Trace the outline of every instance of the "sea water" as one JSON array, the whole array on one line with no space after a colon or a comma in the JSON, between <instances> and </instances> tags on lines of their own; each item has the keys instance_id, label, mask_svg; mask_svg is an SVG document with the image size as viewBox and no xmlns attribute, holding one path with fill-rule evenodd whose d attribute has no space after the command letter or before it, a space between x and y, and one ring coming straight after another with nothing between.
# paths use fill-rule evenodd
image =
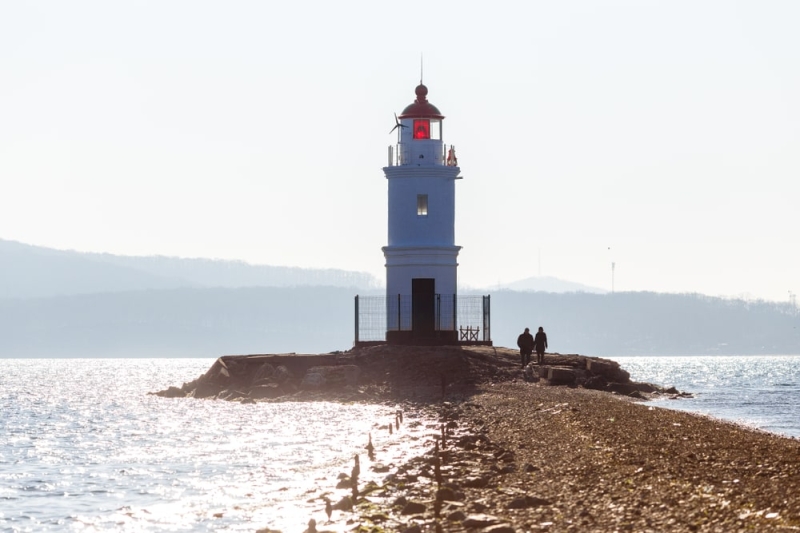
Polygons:
<instances>
[{"instance_id":1,"label":"sea water","mask_svg":"<svg viewBox=\"0 0 800 533\"><path fill-rule=\"evenodd\" d=\"M321 495L329 491L334 503L348 491L335 490L338 473L350 473L357 453L366 462L365 447L371 434L379 461L389 464L422 453L424 445L432 448L437 427L406 412L402 427L389 436L387 424L395 422L396 406L341 404L327 402L243 404L223 401L163 398L147 394L197 378L210 367L214 359L5 359L0 386L0 531L251 531L268 527L288 532L303 531L312 516L320 524L327 520ZM360 478L361 484L380 477L364 465ZM343 530L343 522L328 528Z\"/></svg>"},{"instance_id":2,"label":"sea water","mask_svg":"<svg viewBox=\"0 0 800 533\"><path fill-rule=\"evenodd\" d=\"M691 393L694 397L675 400L658 400L652 405L706 414L755 428L792 437L800 437L800 356L673 356L619 357L615 359L631 374L631 379L667 386L675 386L678 390Z\"/></svg>"},{"instance_id":3,"label":"sea water","mask_svg":"<svg viewBox=\"0 0 800 533\"><path fill-rule=\"evenodd\" d=\"M405 417L401 429L389 436L386 425L394 421L395 405L345 405L327 402L243 404L223 401L163 398L147 394L197 378L210 367L214 359L5 359L0 380L0 531L251 531L268 526L288 533L303 531L310 517L322 524L326 519L320 497L327 491L335 501L344 494L335 488L338 473L350 473L355 453L362 455L370 432L376 447L377 461L395 465L432 447L436 421ZM636 380L674 386L694 394L694 398L656 401L654 405L703 413L789 436L800 436L800 356L761 356L755 357L687 356L683 357L621 357L617 359ZM323 528L338 531L351 529L337 510L338 521ZM362 466L362 482L383 477Z\"/></svg>"}]
</instances>

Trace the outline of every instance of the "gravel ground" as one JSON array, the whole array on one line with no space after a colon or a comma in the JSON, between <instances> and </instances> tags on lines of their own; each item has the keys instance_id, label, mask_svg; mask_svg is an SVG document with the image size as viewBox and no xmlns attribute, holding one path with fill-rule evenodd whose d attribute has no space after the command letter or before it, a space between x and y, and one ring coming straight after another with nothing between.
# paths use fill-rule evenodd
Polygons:
<instances>
[{"instance_id":1,"label":"gravel ground","mask_svg":"<svg viewBox=\"0 0 800 533\"><path fill-rule=\"evenodd\" d=\"M444 448L439 453L438 482L435 449L397 468L380 487L365 488L356 505L360 526L350 525L359 531L481 531L499 533L520 531L641 532L677 532L800 531L800 442L702 416L660 408L604 392L575 388L555 387L518 381L482 385L477 394L421 409L434 409L447 429Z\"/></svg>"},{"instance_id":2,"label":"gravel ground","mask_svg":"<svg viewBox=\"0 0 800 533\"><path fill-rule=\"evenodd\" d=\"M512 486L551 503L528 511L512 522L522 529L533 529L551 521L553 531L737 531L800 530L800 442L704 417L650 406L587 390L507 384L496 385L472 400L477 407L470 418L471 424L484 429L491 442L513 454L516 465L531 465L532 471L522 467L498 478L498 486Z\"/></svg>"},{"instance_id":3,"label":"gravel ground","mask_svg":"<svg viewBox=\"0 0 800 533\"><path fill-rule=\"evenodd\" d=\"M646 402L606 391L526 381L517 350L494 347L414 347L380 346L338 354L339 363L359 366L362 386L334 391L300 390L286 397L258 401L344 401L397 403L407 412L418 410L418 419L432 420L422 444L427 453L398 464L382 465L380 456L369 460L365 451L361 467L386 476L381 483L357 484L358 496L351 501L352 485L343 480L323 494L334 502L333 521L320 525L317 531L396 532L419 533L426 531L505 533L529 531L576 532L679 532L800 531L800 440L778 436L703 416L651 406ZM568 368L585 367L584 356L547 354L547 364ZM311 500L324 506L323 496L313 496Z\"/></svg>"},{"instance_id":4,"label":"gravel ground","mask_svg":"<svg viewBox=\"0 0 800 533\"><path fill-rule=\"evenodd\" d=\"M650 406L644 402L605 392L516 381L484 384L474 393L424 408L434 410L446 432L444 448L439 449L441 438L431 439L431 449L426 455L407 462L386 478L384 485L363 490L356 506L360 519L356 531L479 531L496 533L530 531L622 531L677 532L800 531L800 441L698 415Z\"/></svg>"}]
</instances>

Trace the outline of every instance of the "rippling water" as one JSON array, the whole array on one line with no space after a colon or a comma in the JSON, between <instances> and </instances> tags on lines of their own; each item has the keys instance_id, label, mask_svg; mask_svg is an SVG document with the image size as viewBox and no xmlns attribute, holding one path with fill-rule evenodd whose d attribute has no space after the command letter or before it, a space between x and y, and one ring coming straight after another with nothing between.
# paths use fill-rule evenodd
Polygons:
<instances>
[{"instance_id":1,"label":"rippling water","mask_svg":"<svg viewBox=\"0 0 800 533\"><path fill-rule=\"evenodd\" d=\"M633 380L676 386L679 390L693 393L695 397L681 400L659 400L655 405L676 409L702 413L788 436L800 437L800 356L660 356L656 357L620 357L615 359L629 372Z\"/></svg>"},{"instance_id":2,"label":"rippling water","mask_svg":"<svg viewBox=\"0 0 800 533\"><path fill-rule=\"evenodd\" d=\"M372 432L379 462L394 464L431 446L436 423L412 418L409 412L401 429L392 436L377 427L393 420L394 407L345 405L322 402L243 405L229 402L162 398L146 394L194 379L208 369L213 359L132 360L128 359L6 359L0 381L0 531L246 531L269 526L288 533L303 531L310 517L325 521L319 496L334 489L339 472L350 472L353 454L363 454L368 432ZM670 385L694 393L696 398L656 402L665 407L700 412L786 435L800 436L800 356L701 357L621 357L617 360L638 380ZM324 528L342 531L353 528L341 520ZM382 477L362 467L362 482Z\"/></svg>"},{"instance_id":3,"label":"rippling water","mask_svg":"<svg viewBox=\"0 0 800 533\"><path fill-rule=\"evenodd\" d=\"M0 380L0 531L250 531L267 526L288 532L303 530L312 515L321 523L325 518L320 500L308 501L334 489L339 472L350 472L355 452L362 454L370 431L381 462L390 463L407 454L417 454L435 428L430 422L406 418L401 429L392 436L375 426L394 420L394 408L383 406L345 405L323 402L243 405L231 402L160 398L146 393L192 380L207 370L213 359L132 360L128 359L6 359ZM368 469L362 468L362 482L371 479Z\"/></svg>"}]
</instances>

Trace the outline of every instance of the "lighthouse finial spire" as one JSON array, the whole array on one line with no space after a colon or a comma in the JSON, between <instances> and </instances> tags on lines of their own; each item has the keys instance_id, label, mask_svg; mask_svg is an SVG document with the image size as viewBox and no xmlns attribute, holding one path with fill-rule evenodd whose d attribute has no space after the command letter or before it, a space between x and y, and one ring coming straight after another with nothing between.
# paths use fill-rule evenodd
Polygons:
<instances>
[{"instance_id":1,"label":"lighthouse finial spire","mask_svg":"<svg viewBox=\"0 0 800 533\"><path fill-rule=\"evenodd\" d=\"M420 58L420 85L424 84L423 83L423 54L421 51Z\"/></svg>"}]
</instances>

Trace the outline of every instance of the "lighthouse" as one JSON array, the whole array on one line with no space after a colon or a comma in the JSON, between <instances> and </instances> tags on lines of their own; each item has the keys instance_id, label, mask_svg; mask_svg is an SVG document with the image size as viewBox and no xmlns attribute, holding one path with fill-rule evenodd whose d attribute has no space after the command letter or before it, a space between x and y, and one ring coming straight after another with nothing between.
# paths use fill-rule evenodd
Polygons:
<instances>
[{"instance_id":1,"label":"lighthouse","mask_svg":"<svg viewBox=\"0 0 800 533\"><path fill-rule=\"evenodd\" d=\"M443 114L427 99L428 88L421 83L415 88L415 100L395 117L395 124L390 133L396 135L396 142L388 147L388 161L383 170L388 186L388 244L382 248L386 271L386 295L355 296L355 347L383 344L445 345L491 345L490 297L486 295L457 295L457 281L458 257L461 247L455 244L455 185L461 178L454 146L445 144L443 138Z\"/></svg>"},{"instance_id":2,"label":"lighthouse","mask_svg":"<svg viewBox=\"0 0 800 533\"><path fill-rule=\"evenodd\" d=\"M415 100L395 118L396 144L389 147L387 167L382 168L388 184L388 244L382 248L385 258L386 278L387 326L386 339L390 342L429 342L444 343L457 341L457 275L459 246L455 245L455 185L460 171L453 146L448 148L443 139L443 116L439 109L427 100L428 90L421 82L415 89Z\"/></svg>"}]
</instances>

